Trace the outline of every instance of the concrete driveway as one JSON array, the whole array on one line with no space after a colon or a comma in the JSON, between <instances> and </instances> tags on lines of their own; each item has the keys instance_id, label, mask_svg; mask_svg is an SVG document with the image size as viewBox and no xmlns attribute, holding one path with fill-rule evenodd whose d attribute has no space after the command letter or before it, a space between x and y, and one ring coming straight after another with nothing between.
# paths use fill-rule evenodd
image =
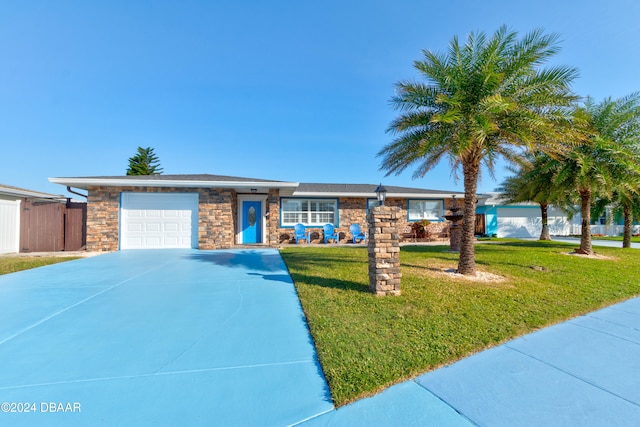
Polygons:
<instances>
[{"instance_id":1,"label":"concrete driveway","mask_svg":"<svg viewBox=\"0 0 640 427\"><path fill-rule=\"evenodd\" d=\"M124 251L49 266L0 277L0 425L24 426L45 425L111 426L292 425L333 409L329 394L294 286L278 251L262 250L199 251L193 250Z\"/></svg>"}]
</instances>

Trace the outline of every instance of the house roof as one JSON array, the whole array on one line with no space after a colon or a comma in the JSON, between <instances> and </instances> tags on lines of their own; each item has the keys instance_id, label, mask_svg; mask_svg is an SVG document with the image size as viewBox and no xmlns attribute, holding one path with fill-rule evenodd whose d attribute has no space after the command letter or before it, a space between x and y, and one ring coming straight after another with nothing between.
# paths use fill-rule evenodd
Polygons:
<instances>
[{"instance_id":1,"label":"house roof","mask_svg":"<svg viewBox=\"0 0 640 427\"><path fill-rule=\"evenodd\" d=\"M478 206L536 206L538 204L531 202L508 203L502 193L494 192L490 192L479 195L479 201Z\"/></svg>"},{"instance_id":2,"label":"house roof","mask_svg":"<svg viewBox=\"0 0 640 427\"><path fill-rule=\"evenodd\" d=\"M7 198L13 198L17 199L24 198L33 199L56 200L66 201L65 196L61 195L57 195L16 187L3 184L0 184L0 196L3 196Z\"/></svg>"},{"instance_id":3,"label":"house roof","mask_svg":"<svg viewBox=\"0 0 640 427\"><path fill-rule=\"evenodd\" d=\"M145 187L173 187L232 188L242 191L249 189L262 193L271 188L278 188L285 191L280 194L298 197L356 197L375 198L378 185L374 184L307 183L303 183L209 174L194 174L164 175L127 176L108 176L49 178L50 182L87 190L91 186L122 186ZM463 197L464 193L454 191L436 190L406 187L390 186L384 186L387 190L387 197L410 198L447 198L453 195Z\"/></svg>"},{"instance_id":4,"label":"house roof","mask_svg":"<svg viewBox=\"0 0 640 427\"><path fill-rule=\"evenodd\" d=\"M233 188L240 189L255 188L259 190L271 188L294 188L298 186L298 183L242 177L220 175L202 174L179 174L175 175L153 175L131 176L104 176L82 177L54 178L49 178L49 181L55 183L83 189L88 189L89 186L113 186L168 187L202 187Z\"/></svg>"},{"instance_id":5,"label":"house roof","mask_svg":"<svg viewBox=\"0 0 640 427\"><path fill-rule=\"evenodd\" d=\"M301 183L292 195L297 196L315 196L319 195L337 197L364 197L375 198L378 185L372 184L338 184L316 183ZM452 195L463 196L464 193L453 191L435 190L405 187L391 186L384 185L387 191L387 198L391 197L410 198L414 197L427 198L441 198L448 197Z\"/></svg>"}]
</instances>

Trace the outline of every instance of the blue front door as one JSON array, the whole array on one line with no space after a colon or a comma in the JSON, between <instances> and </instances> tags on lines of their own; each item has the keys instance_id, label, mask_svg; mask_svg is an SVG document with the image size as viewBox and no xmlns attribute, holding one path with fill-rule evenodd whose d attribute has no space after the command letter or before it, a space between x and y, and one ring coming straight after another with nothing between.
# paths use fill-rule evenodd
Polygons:
<instances>
[{"instance_id":1,"label":"blue front door","mask_svg":"<svg viewBox=\"0 0 640 427\"><path fill-rule=\"evenodd\" d=\"M260 201L242 201L242 239L244 244L253 244L262 242L262 237L261 212L262 210Z\"/></svg>"}]
</instances>

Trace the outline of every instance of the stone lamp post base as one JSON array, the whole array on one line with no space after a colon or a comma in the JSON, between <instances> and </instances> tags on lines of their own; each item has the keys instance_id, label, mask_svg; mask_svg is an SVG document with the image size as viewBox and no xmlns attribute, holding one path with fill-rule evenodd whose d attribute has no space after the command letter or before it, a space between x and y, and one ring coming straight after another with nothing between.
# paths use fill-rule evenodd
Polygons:
<instances>
[{"instance_id":1,"label":"stone lamp post base","mask_svg":"<svg viewBox=\"0 0 640 427\"><path fill-rule=\"evenodd\" d=\"M369 283L370 290L377 295L400 295L400 281L401 277L400 266L400 256L399 236L397 224L401 211L396 207L379 206L371 209L367 216L369 230L368 237Z\"/></svg>"}]
</instances>

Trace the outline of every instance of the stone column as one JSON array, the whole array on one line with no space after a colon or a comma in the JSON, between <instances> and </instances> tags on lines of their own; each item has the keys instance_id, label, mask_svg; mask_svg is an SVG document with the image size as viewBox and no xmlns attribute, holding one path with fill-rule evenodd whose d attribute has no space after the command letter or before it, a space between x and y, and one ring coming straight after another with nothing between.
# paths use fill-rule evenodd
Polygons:
<instances>
[{"instance_id":1,"label":"stone column","mask_svg":"<svg viewBox=\"0 0 640 427\"><path fill-rule=\"evenodd\" d=\"M450 252L460 252L461 241L462 235L462 225L457 221L451 223L450 228Z\"/></svg>"},{"instance_id":2,"label":"stone column","mask_svg":"<svg viewBox=\"0 0 640 427\"><path fill-rule=\"evenodd\" d=\"M397 227L400 211L398 207L379 206L371 209L367 215L368 231L369 287L371 291L377 295L400 295L400 281L401 277L400 266L400 257L399 236Z\"/></svg>"}]
</instances>

